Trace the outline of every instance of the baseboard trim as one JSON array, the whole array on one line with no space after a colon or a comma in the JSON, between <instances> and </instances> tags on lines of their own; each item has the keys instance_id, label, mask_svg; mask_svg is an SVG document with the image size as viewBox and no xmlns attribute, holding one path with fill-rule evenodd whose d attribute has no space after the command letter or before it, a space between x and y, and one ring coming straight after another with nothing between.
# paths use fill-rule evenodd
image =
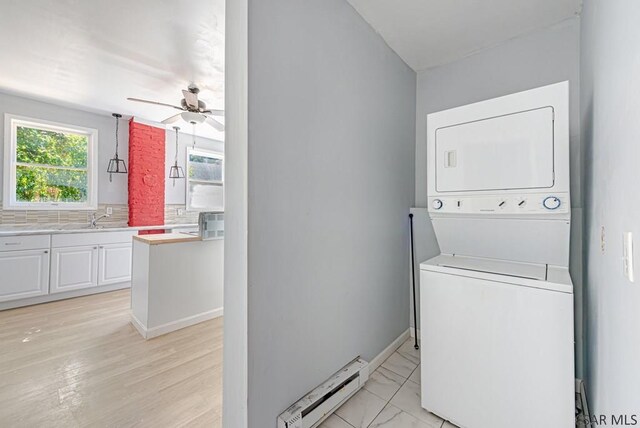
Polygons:
<instances>
[{"instance_id":1,"label":"baseboard trim","mask_svg":"<svg viewBox=\"0 0 640 428\"><path fill-rule=\"evenodd\" d=\"M131 313L131 321L134 326L146 340L156 337L184 328L209 320L223 316L223 308L218 308L213 310L198 314L151 328L147 328Z\"/></svg>"},{"instance_id":2,"label":"baseboard trim","mask_svg":"<svg viewBox=\"0 0 640 428\"><path fill-rule=\"evenodd\" d=\"M374 371L389 357L410 337L410 329L407 329L397 338L380 353L369 362L369 372L371 373Z\"/></svg>"},{"instance_id":3,"label":"baseboard trim","mask_svg":"<svg viewBox=\"0 0 640 428\"><path fill-rule=\"evenodd\" d=\"M49 294L22 299L0 302L0 311L15 308L35 305L84 296L97 294L130 288L130 282L123 282L123 283L73 290L60 293Z\"/></svg>"},{"instance_id":4,"label":"baseboard trim","mask_svg":"<svg viewBox=\"0 0 640 428\"><path fill-rule=\"evenodd\" d=\"M416 329L414 327L410 327L410 336L413 338L417 337L416 336ZM420 330L418 329L417 331L418 339L420 339Z\"/></svg>"},{"instance_id":5,"label":"baseboard trim","mask_svg":"<svg viewBox=\"0 0 640 428\"><path fill-rule=\"evenodd\" d=\"M147 339L147 332L146 328L140 320L138 320L136 316L132 313L130 314L131 318L131 323L134 327L140 334L143 338Z\"/></svg>"}]
</instances>

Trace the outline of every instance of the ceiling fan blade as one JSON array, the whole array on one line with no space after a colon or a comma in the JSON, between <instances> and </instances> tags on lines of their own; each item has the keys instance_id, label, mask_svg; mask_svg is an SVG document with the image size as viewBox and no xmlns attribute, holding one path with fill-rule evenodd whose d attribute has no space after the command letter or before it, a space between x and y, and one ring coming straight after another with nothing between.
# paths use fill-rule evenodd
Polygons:
<instances>
[{"instance_id":1,"label":"ceiling fan blade","mask_svg":"<svg viewBox=\"0 0 640 428\"><path fill-rule=\"evenodd\" d=\"M225 112L224 110L206 109L208 110L203 110L200 112L214 116L221 117L225 117Z\"/></svg>"},{"instance_id":2,"label":"ceiling fan blade","mask_svg":"<svg viewBox=\"0 0 640 428\"><path fill-rule=\"evenodd\" d=\"M153 101L135 98L127 98L127 100L157 105L169 107L174 108L179 110L183 110L183 108L169 104Z\"/></svg>"},{"instance_id":3,"label":"ceiling fan blade","mask_svg":"<svg viewBox=\"0 0 640 428\"><path fill-rule=\"evenodd\" d=\"M197 94L187 90L182 90L183 95L186 102L188 106L194 108L198 109L198 98Z\"/></svg>"},{"instance_id":4,"label":"ceiling fan blade","mask_svg":"<svg viewBox=\"0 0 640 428\"><path fill-rule=\"evenodd\" d=\"M166 119L162 121L163 124L167 124L168 125L172 124L178 121L182 118L182 113L180 113Z\"/></svg>"},{"instance_id":5,"label":"ceiling fan blade","mask_svg":"<svg viewBox=\"0 0 640 428\"><path fill-rule=\"evenodd\" d=\"M206 117L205 122L206 123L211 126L215 128L217 130L223 133L225 128L223 124L214 119L210 117L204 116Z\"/></svg>"}]
</instances>

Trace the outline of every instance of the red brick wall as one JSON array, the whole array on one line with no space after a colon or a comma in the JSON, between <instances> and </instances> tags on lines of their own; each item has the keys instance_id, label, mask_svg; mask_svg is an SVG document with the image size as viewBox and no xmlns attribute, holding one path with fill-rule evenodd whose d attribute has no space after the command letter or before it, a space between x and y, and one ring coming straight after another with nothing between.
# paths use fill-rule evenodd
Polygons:
<instances>
[{"instance_id":1,"label":"red brick wall","mask_svg":"<svg viewBox=\"0 0 640 428\"><path fill-rule=\"evenodd\" d=\"M165 185L165 129L158 128L138 123L131 119L129 127L129 171L128 192L129 214L129 226L164 225Z\"/></svg>"}]
</instances>

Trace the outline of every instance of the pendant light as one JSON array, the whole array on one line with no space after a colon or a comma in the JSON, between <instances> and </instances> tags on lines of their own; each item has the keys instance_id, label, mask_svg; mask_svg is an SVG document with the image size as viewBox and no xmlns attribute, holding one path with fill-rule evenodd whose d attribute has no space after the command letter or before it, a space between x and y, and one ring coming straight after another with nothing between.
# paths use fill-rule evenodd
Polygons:
<instances>
[{"instance_id":1,"label":"pendant light","mask_svg":"<svg viewBox=\"0 0 640 428\"><path fill-rule=\"evenodd\" d=\"M175 180L185 178L184 171L182 167L178 166L178 132L180 128L176 126L172 127L175 131L175 150L174 165L170 167L169 178L173 179L173 185L175 188Z\"/></svg>"},{"instance_id":2,"label":"pendant light","mask_svg":"<svg viewBox=\"0 0 640 428\"><path fill-rule=\"evenodd\" d=\"M116 113L111 114L116 119L115 135L115 139L116 145L114 158L110 159L108 165L107 171L109 174L109 181L112 182L112 175L115 173L121 173L126 174L127 170L126 165L124 160L119 158L118 151L119 142L118 137L119 124L119 120L123 115Z\"/></svg>"}]
</instances>

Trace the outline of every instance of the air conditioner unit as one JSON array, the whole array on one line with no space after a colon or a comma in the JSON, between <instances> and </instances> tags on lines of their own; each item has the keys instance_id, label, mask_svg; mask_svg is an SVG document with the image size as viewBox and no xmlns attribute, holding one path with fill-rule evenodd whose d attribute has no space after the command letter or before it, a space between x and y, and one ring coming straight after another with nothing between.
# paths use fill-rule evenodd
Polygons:
<instances>
[{"instance_id":1,"label":"air conditioner unit","mask_svg":"<svg viewBox=\"0 0 640 428\"><path fill-rule=\"evenodd\" d=\"M291 406L278 417L278 428L315 428L361 388L368 379L368 362L357 358L333 375L325 382Z\"/></svg>"}]
</instances>

